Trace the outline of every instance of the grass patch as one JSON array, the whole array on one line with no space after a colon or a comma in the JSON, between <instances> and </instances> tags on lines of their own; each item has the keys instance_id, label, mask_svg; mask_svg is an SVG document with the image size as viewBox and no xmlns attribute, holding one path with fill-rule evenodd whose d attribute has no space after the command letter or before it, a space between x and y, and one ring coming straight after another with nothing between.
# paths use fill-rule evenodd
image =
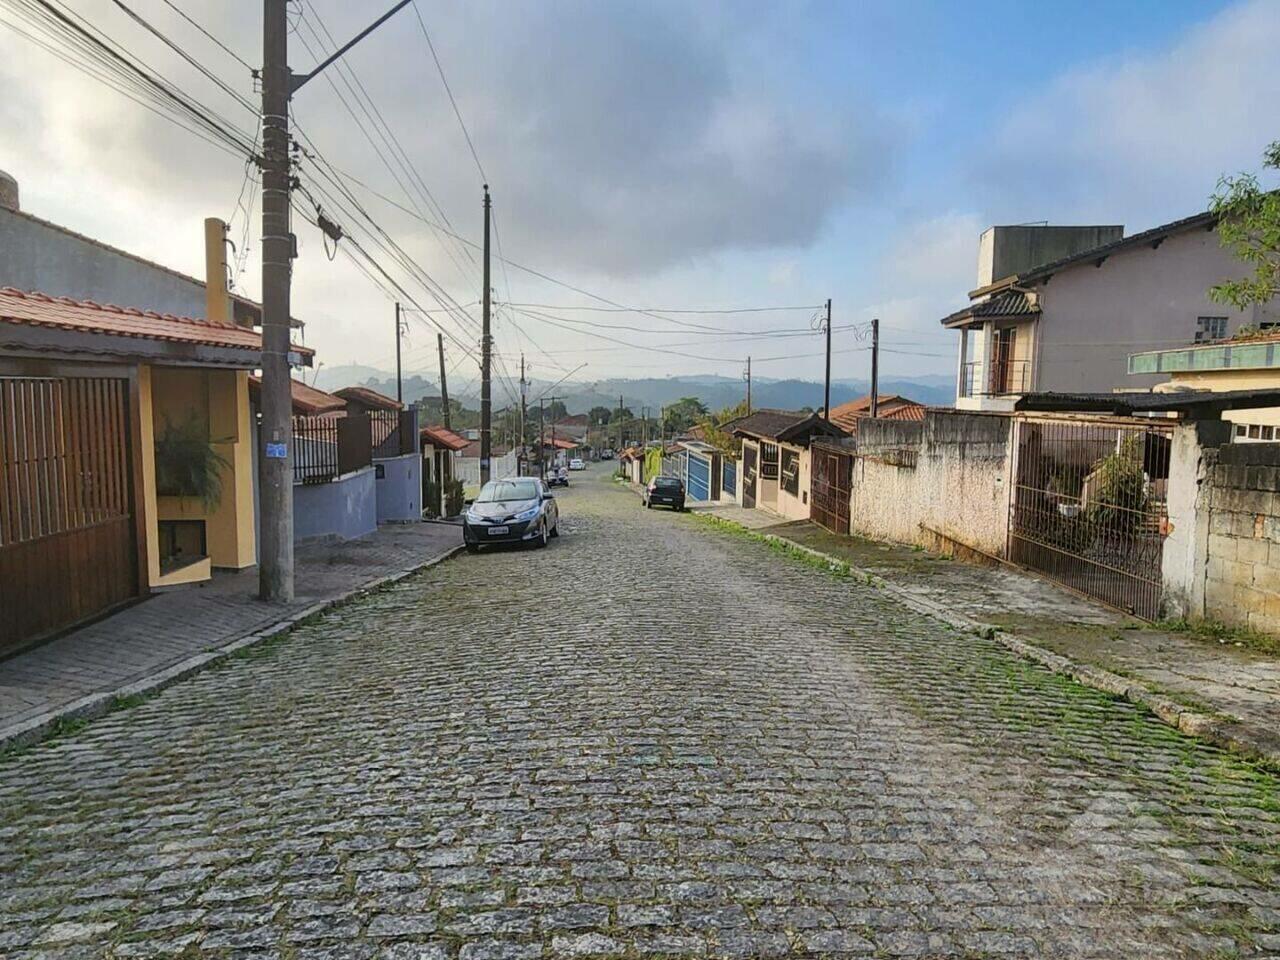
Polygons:
<instances>
[{"instance_id":1,"label":"grass patch","mask_svg":"<svg viewBox=\"0 0 1280 960\"><path fill-rule=\"evenodd\" d=\"M1197 620L1178 619L1163 621L1153 624L1152 628L1185 635L1191 638L1202 642L1236 646L1276 656L1280 655L1280 638L1245 627L1238 627L1211 620Z\"/></svg>"},{"instance_id":2,"label":"grass patch","mask_svg":"<svg viewBox=\"0 0 1280 960\"><path fill-rule=\"evenodd\" d=\"M844 561L820 555L782 539L745 528L738 524L715 516L703 513L691 513L694 521L723 533L749 541L763 544L773 552L790 559L824 571L836 577L847 578L852 576L854 571L850 564Z\"/></svg>"}]
</instances>

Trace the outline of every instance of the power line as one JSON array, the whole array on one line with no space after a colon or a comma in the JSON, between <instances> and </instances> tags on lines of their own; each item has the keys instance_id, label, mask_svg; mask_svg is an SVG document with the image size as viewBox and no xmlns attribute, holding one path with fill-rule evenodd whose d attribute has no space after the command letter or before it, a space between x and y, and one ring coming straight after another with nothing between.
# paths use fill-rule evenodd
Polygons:
<instances>
[{"instance_id":1,"label":"power line","mask_svg":"<svg viewBox=\"0 0 1280 960\"><path fill-rule=\"evenodd\" d=\"M260 75L260 71L254 67L209 32L174 3L170 0L163 0L164 3L198 31L247 69L248 69L255 78Z\"/></svg>"},{"instance_id":2,"label":"power line","mask_svg":"<svg viewBox=\"0 0 1280 960\"><path fill-rule=\"evenodd\" d=\"M418 22L432 56L456 117L461 128L482 181L489 182L484 170L467 127L464 121L457 103L446 77L443 68L423 19L416 0L412 4Z\"/></svg>"}]
</instances>

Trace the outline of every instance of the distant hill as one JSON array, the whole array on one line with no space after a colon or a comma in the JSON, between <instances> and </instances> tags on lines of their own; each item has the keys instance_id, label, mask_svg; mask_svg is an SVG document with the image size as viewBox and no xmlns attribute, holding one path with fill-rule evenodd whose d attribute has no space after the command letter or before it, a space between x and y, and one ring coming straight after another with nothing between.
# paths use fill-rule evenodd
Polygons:
<instances>
[{"instance_id":1,"label":"distant hill","mask_svg":"<svg viewBox=\"0 0 1280 960\"><path fill-rule=\"evenodd\" d=\"M629 379L617 378L584 384L569 382L556 387L556 395L562 397L570 413L584 413L597 406L616 408L621 394L624 404L637 413L646 406L655 414L660 407L694 395L713 411L738 404L745 396L745 384L740 379L710 375L659 378ZM822 383L796 379L756 379L752 387L753 406L785 409L818 408L824 400ZM881 395L900 394L928 405L947 405L954 401L954 380L948 376L926 376L883 380L880 385ZM396 389L393 373L357 364L331 368L321 367L315 385L330 391L346 386L365 385L393 397ZM402 393L407 401L440 396L436 380L420 372L404 372ZM833 407L868 393L867 380L833 380L831 394ZM478 387L471 381L465 394L457 392L461 387L452 385L450 397L473 409L478 407ZM493 393L495 410L506 406L512 401L505 383L495 383ZM549 389L551 381L533 381L527 394L531 401Z\"/></svg>"}]
</instances>

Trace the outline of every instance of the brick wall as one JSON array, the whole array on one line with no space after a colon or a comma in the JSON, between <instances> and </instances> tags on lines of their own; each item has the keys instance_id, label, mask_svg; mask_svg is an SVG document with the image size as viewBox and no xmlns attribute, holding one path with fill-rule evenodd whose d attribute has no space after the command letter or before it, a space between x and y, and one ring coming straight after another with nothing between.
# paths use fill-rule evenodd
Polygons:
<instances>
[{"instance_id":1,"label":"brick wall","mask_svg":"<svg viewBox=\"0 0 1280 960\"><path fill-rule=\"evenodd\" d=\"M1204 617L1268 632L1280 632L1280 446L1269 444L1228 444L1207 452L1205 467L1205 494L1200 501L1208 513L1206 561L1204 567Z\"/></svg>"}]
</instances>

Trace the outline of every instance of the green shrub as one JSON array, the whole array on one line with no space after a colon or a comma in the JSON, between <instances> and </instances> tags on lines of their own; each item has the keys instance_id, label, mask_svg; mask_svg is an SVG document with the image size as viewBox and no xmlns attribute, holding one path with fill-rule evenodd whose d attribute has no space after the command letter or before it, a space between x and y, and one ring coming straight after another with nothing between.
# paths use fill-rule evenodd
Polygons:
<instances>
[{"instance_id":1,"label":"green shrub","mask_svg":"<svg viewBox=\"0 0 1280 960\"><path fill-rule=\"evenodd\" d=\"M445 515L451 517L458 516L462 512L464 504L464 490L462 480L454 478L447 481L444 488L445 496Z\"/></svg>"}]
</instances>

